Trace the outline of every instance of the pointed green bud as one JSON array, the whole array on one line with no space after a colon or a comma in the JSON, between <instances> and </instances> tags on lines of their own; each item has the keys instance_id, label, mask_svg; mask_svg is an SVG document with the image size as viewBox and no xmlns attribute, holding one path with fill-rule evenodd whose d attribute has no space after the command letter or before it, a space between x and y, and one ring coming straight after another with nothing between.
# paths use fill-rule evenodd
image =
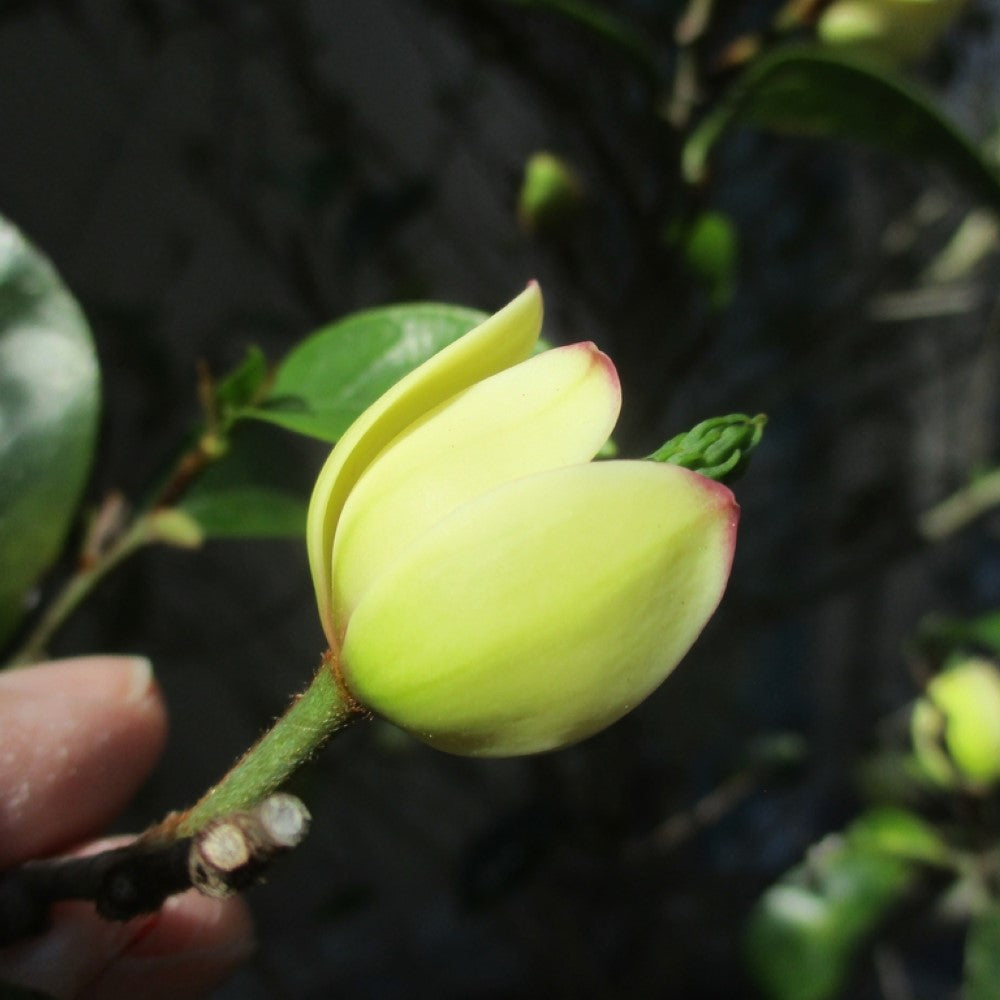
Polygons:
<instances>
[{"instance_id":1,"label":"pointed green bud","mask_svg":"<svg viewBox=\"0 0 1000 1000\"><path fill-rule=\"evenodd\" d=\"M566 745L603 729L636 705L661 683L692 645L722 597L733 556L738 509L728 488L678 466L632 461L592 461L609 437L619 413L620 387L612 362L586 342L531 355L541 327L541 294L533 284L511 304L409 375L365 412L335 448L318 479L309 510L307 538L320 612L343 682L356 701L436 747L458 753L493 756L533 753Z\"/></svg>"},{"instance_id":2,"label":"pointed green bud","mask_svg":"<svg viewBox=\"0 0 1000 1000\"><path fill-rule=\"evenodd\" d=\"M173 546L192 549L200 547L204 541L204 532L196 520L179 508L162 508L151 512L149 516L149 525L152 536L158 541Z\"/></svg>"},{"instance_id":3,"label":"pointed green bud","mask_svg":"<svg viewBox=\"0 0 1000 1000\"><path fill-rule=\"evenodd\" d=\"M767 419L763 414L752 417L742 414L731 414L702 421L689 431L679 434L668 441L648 457L649 461L678 465L718 481L737 478L745 469L750 453L760 442Z\"/></svg>"}]
</instances>

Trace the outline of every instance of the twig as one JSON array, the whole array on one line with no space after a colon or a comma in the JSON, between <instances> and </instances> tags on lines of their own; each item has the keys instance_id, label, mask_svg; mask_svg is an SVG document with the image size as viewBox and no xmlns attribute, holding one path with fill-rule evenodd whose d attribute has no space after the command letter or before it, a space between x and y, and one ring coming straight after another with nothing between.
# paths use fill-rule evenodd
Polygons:
<instances>
[{"instance_id":1,"label":"twig","mask_svg":"<svg viewBox=\"0 0 1000 1000\"><path fill-rule=\"evenodd\" d=\"M926 540L934 542L940 541L956 533L1000 503L1000 470L995 469L953 494L920 516L918 526L920 533Z\"/></svg>"},{"instance_id":2,"label":"twig","mask_svg":"<svg viewBox=\"0 0 1000 1000\"><path fill-rule=\"evenodd\" d=\"M218 434L206 432L200 436L197 442L180 456L152 504L128 518L122 496L114 492L107 497L95 515L82 545L75 571L58 592L22 643L10 657L6 665L25 665L41 659L51 638L94 588L112 569L147 544L161 542L186 547L197 545L201 538L186 533L182 537L164 529L164 515L168 514L200 475L224 454L224 441Z\"/></svg>"},{"instance_id":3,"label":"twig","mask_svg":"<svg viewBox=\"0 0 1000 1000\"><path fill-rule=\"evenodd\" d=\"M168 897L193 887L208 896L220 897L233 894L260 880L274 859L297 846L307 835L310 817L305 805L293 796L278 792L250 809L215 819L193 836L167 841L143 837L131 844L86 857L60 858L28 861L0 876L0 945L45 930L51 904L61 900L93 900L98 913L109 920L125 920L158 909Z\"/></svg>"}]
</instances>

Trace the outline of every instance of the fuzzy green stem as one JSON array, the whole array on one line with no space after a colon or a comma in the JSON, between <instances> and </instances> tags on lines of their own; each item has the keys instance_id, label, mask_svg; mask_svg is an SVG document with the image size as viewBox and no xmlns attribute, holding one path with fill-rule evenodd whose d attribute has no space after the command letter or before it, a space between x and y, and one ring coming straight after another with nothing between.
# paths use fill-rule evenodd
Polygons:
<instances>
[{"instance_id":1,"label":"fuzzy green stem","mask_svg":"<svg viewBox=\"0 0 1000 1000\"><path fill-rule=\"evenodd\" d=\"M296 698L274 725L236 764L229 772L180 818L170 835L190 837L215 818L252 807L277 789L335 733L366 714L340 685L329 657L324 661L308 688Z\"/></svg>"}]
</instances>

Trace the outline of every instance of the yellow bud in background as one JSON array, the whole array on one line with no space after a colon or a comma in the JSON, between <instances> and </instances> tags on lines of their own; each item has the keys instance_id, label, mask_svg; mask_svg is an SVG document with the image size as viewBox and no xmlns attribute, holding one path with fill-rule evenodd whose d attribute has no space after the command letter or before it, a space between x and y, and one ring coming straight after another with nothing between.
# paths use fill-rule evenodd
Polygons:
<instances>
[{"instance_id":1,"label":"yellow bud in background","mask_svg":"<svg viewBox=\"0 0 1000 1000\"><path fill-rule=\"evenodd\" d=\"M890 64L906 64L924 57L965 5L967 0L837 0L822 13L816 30L824 43L850 53L875 58Z\"/></svg>"},{"instance_id":2,"label":"yellow bud in background","mask_svg":"<svg viewBox=\"0 0 1000 1000\"><path fill-rule=\"evenodd\" d=\"M945 670L930 681L924 697L916 703L911 719L911 733L918 762L930 780L944 787L964 787L974 790L982 790L1000 780L1000 672L992 661L976 658L965 660Z\"/></svg>"},{"instance_id":3,"label":"yellow bud in background","mask_svg":"<svg viewBox=\"0 0 1000 1000\"><path fill-rule=\"evenodd\" d=\"M541 328L541 294L534 283L508 306L407 376L360 417L334 449L318 479L308 515L307 542L322 621L343 682L357 701L428 743L451 752L493 756L533 753L566 745L610 725L653 691L687 652L718 604L728 580L739 511L728 488L678 466L636 461L591 461L610 435L620 410L620 388L614 366L593 344L576 344L530 357Z\"/></svg>"}]
</instances>

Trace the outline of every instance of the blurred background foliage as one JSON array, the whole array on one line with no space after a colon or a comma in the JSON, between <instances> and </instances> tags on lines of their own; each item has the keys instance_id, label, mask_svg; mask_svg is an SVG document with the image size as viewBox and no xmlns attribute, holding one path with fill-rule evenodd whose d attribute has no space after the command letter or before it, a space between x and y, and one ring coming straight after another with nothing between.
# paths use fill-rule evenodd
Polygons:
<instances>
[{"instance_id":1,"label":"blurred background foliage","mask_svg":"<svg viewBox=\"0 0 1000 1000\"><path fill-rule=\"evenodd\" d=\"M829 3L636 0L283 0L6 0L0 4L0 207L50 258L88 317L102 369L103 406L89 508L116 492L141 503L198 418L199 372L243 374L225 390L242 406L263 358L276 363L306 335L357 309L422 298L493 310L535 276L547 294L546 336L555 343L592 338L617 361L626 398L617 442L623 454L642 454L707 417L733 411L768 413L768 431L737 491L744 518L732 583L720 613L678 674L639 711L584 746L542 758L483 762L444 757L377 725L347 733L295 784L316 816L311 838L254 896L261 952L220 997L590 997L937 998L956 995L965 973L972 1000L997 995L997 701L998 492L997 124L999 31L997 0L972 0L918 38L899 26L927 2L883 0L884 32L838 28ZM110 576L52 643L52 652L137 651L151 655L172 710L173 736L163 764L124 829L197 797L305 682L323 646L299 540L213 540L196 553L151 548ZM231 470L285 467L282 493L303 496L326 448L261 422ZM273 516L296 520L283 494Z\"/></svg>"}]
</instances>

